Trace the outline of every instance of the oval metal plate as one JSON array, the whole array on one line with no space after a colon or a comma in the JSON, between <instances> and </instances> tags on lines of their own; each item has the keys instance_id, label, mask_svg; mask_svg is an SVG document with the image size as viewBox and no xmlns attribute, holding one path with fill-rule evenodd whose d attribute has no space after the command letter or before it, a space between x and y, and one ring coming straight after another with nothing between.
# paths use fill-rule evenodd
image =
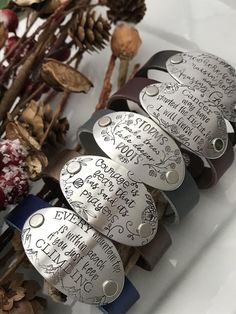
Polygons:
<instances>
[{"instance_id":1,"label":"oval metal plate","mask_svg":"<svg viewBox=\"0 0 236 314\"><path fill-rule=\"evenodd\" d=\"M168 72L179 82L198 90L208 98L208 104L210 107L217 106L227 120L235 122L236 120L236 74L235 69L222 59L212 54L199 51L192 52L180 53L168 59L166 64Z\"/></svg>"},{"instance_id":2,"label":"oval metal plate","mask_svg":"<svg viewBox=\"0 0 236 314\"><path fill-rule=\"evenodd\" d=\"M158 223L158 219L157 212L154 201L143 184L134 177L133 173L115 162L107 158L95 156L83 156L77 157L66 163L61 172L60 182L61 188L71 207L84 219L97 230L108 237L118 242L131 246L141 246L151 241L156 234Z\"/></svg>"},{"instance_id":3,"label":"oval metal plate","mask_svg":"<svg viewBox=\"0 0 236 314\"><path fill-rule=\"evenodd\" d=\"M46 280L64 294L81 302L92 304L104 304L109 303L118 297L123 288L124 282L124 274L123 265L119 255L112 242L97 232L82 219L72 211L64 208L50 207L38 211L27 219L24 225L22 235L22 242L26 255L37 270Z\"/></svg>"},{"instance_id":4,"label":"oval metal plate","mask_svg":"<svg viewBox=\"0 0 236 314\"><path fill-rule=\"evenodd\" d=\"M196 91L186 86L175 83L157 83L146 87L140 92L140 101L142 106L155 122L178 141L199 155L211 159L219 158L224 152L227 146L228 138L225 121L219 110L215 107L208 107L208 98L201 95L199 91ZM150 94L150 90L153 90L156 89L156 94Z\"/></svg>"},{"instance_id":5,"label":"oval metal plate","mask_svg":"<svg viewBox=\"0 0 236 314\"><path fill-rule=\"evenodd\" d=\"M146 184L164 191L173 190L177 189L182 183L185 175L185 167L181 152L174 140L149 118L135 113L125 112L114 112L105 116L95 123L93 130L94 137L97 143L100 147L110 158L123 165L132 172ZM104 120L110 120L110 125L104 125L100 122Z\"/></svg>"}]
</instances>

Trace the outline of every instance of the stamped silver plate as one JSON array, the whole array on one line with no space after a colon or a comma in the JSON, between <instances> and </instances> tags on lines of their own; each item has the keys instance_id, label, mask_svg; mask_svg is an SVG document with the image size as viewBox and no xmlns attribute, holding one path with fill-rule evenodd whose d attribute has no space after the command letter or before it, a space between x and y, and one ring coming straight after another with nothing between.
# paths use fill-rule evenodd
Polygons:
<instances>
[{"instance_id":1,"label":"stamped silver plate","mask_svg":"<svg viewBox=\"0 0 236 314\"><path fill-rule=\"evenodd\" d=\"M84 219L97 230L108 237L118 242L131 246L141 246L151 241L156 234L158 223L158 219L157 212L154 201L143 184L134 177L133 173L117 163L107 158L95 156L81 156L73 159L66 163L61 172L60 182L61 188L71 207Z\"/></svg>"},{"instance_id":2,"label":"stamped silver plate","mask_svg":"<svg viewBox=\"0 0 236 314\"><path fill-rule=\"evenodd\" d=\"M186 86L175 83L157 83L146 87L140 92L140 101L142 106L158 125L162 128L177 140L199 155L211 159L219 158L224 152L227 146L228 138L225 121L220 111L215 107L211 107L207 104L209 103L208 98L203 96L199 91L196 91ZM154 89L158 92L154 95L149 93Z\"/></svg>"},{"instance_id":3,"label":"stamped silver plate","mask_svg":"<svg viewBox=\"0 0 236 314\"><path fill-rule=\"evenodd\" d=\"M173 139L149 118L135 113L125 112L114 112L105 116L95 123L93 130L94 137L97 143L104 152L112 159L123 165L132 172L146 184L161 190L175 190L182 184L185 173L185 165L179 148ZM104 127L101 123L102 119L110 118L110 123Z\"/></svg>"},{"instance_id":4,"label":"stamped silver plate","mask_svg":"<svg viewBox=\"0 0 236 314\"><path fill-rule=\"evenodd\" d=\"M200 51L195 51L193 52L179 53L168 59L166 64L168 72L179 82L198 90L208 98L208 107L216 106L221 110L225 118L234 122L236 121L236 76L235 69L222 59L212 54Z\"/></svg>"},{"instance_id":5,"label":"stamped silver plate","mask_svg":"<svg viewBox=\"0 0 236 314\"><path fill-rule=\"evenodd\" d=\"M49 207L38 211L28 218L24 225L22 235L22 243L27 256L31 262L41 275L51 284L64 294L81 302L92 304L104 304L109 303L118 297L123 288L124 282L124 274L123 265L119 255L112 242L97 232L82 219L72 211L63 208Z\"/></svg>"}]
</instances>

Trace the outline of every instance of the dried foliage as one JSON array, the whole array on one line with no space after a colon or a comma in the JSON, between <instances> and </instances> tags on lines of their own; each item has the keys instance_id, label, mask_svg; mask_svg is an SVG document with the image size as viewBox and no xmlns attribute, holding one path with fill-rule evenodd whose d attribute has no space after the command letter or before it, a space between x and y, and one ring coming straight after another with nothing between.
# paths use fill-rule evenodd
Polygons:
<instances>
[{"instance_id":1,"label":"dried foliage","mask_svg":"<svg viewBox=\"0 0 236 314\"><path fill-rule=\"evenodd\" d=\"M58 91L63 91L79 93L83 92L87 93L93 85L92 84L89 79L79 72L72 67L54 59L46 59L42 66L41 72L41 76L46 83L53 88Z\"/></svg>"},{"instance_id":2,"label":"dried foliage","mask_svg":"<svg viewBox=\"0 0 236 314\"><path fill-rule=\"evenodd\" d=\"M24 280L24 275L19 273L14 273L11 277L7 283L0 287L0 307L3 311L0 313L7 314L38 314L43 313L47 306L47 301L43 298L36 296L36 294L40 291L41 287L36 281L32 280Z\"/></svg>"}]
</instances>

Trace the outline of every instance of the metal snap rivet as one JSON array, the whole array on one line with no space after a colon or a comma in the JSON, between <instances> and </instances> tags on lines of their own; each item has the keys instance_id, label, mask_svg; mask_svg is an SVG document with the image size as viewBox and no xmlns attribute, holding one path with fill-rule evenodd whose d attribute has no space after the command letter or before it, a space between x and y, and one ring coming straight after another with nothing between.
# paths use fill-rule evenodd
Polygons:
<instances>
[{"instance_id":1,"label":"metal snap rivet","mask_svg":"<svg viewBox=\"0 0 236 314\"><path fill-rule=\"evenodd\" d=\"M140 235L142 238L146 238L150 236L152 233L152 228L150 224L148 223L143 223L138 226L138 231Z\"/></svg>"},{"instance_id":2,"label":"metal snap rivet","mask_svg":"<svg viewBox=\"0 0 236 314\"><path fill-rule=\"evenodd\" d=\"M29 221L29 225L33 228L37 228L41 226L42 225L43 225L45 219L43 215L41 214L36 214L32 216Z\"/></svg>"},{"instance_id":3,"label":"metal snap rivet","mask_svg":"<svg viewBox=\"0 0 236 314\"><path fill-rule=\"evenodd\" d=\"M219 152L222 151L223 147L224 149L224 144L223 140L219 138L214 138L216 139L213 139L212 143L215 151Z\"/></svg>"},{"instance_id":4,"label":"metal snap rivet","mask_svg":"<svg viewBox=\"0 0 236 314\"><path fill-rule=\"evenodd\" d=\"M173 171L168 171L166 174L166 179L169 184L175 184L177 183L179 179L179 175L176 171L172 170Z\"/></svg>"},{"instance_id":5,"label":"metal snap rivet","mask_svg":"<svg viewBox=\"0 0 236 314\"><path fill-rule=\"evenodd\" d=\"M233 110L236 114L236 103L233 107Z\"/></svg>"},{"instance_id":6,"label":"metal snap rivet","mask_svg":"<svg viewBox=\"0 0 236 314\"><path fill-rule=\"evenodd\" d=\"M104 116L106 117L102 117L98 122L99 126L101 127L105 127L111 124L112 121L110 117L108 116Z\"/></svg>"},{"instance_id":7,"label":"metal snap rivet","mask_svg":"<svg viewBox=\"0 0 236 314\"><path fill-rule=\"evenodd\" d=\"M108 297L112 297L113 296L117 293L118 289L118 287L117 283L111 280L106 280L103 284L103 290L104 294Z\"/></svg>"},{"instance_id":8,"label":"metal snap rivet","mask_svg":"<svg viewBox=\"0 0 236 314\"><path fill-rule=\"evenodd\" d=\"M76 161L72 161L67 167L67 171L71 174L74 174L80 171L81 167L81 164L80 163Z\"/></svg>"},{"instance_id":9,"label":"metal snap rivet","mask_svg":"<svg viewBox=\"0 0 236 314\"><path fill-rule=\"evenodd\" d=\"M147 87L146 90L146 94L151 97L153 97L159 94L159 90L157 86L155 85L151 85Z\"/></svg>"},{"instance_id":10,"label":"metal snap rivet","mask_svg":"<svg viewBox=\"0 0 236 314\"><path fill-rule=\"evenodd\" d=\"M183 58L182 55L178 54L176 56L175 54L172 58L171 56L171 60L170 60L172 64L178 64L183 62Z\"/></svg>"}]
</instances>

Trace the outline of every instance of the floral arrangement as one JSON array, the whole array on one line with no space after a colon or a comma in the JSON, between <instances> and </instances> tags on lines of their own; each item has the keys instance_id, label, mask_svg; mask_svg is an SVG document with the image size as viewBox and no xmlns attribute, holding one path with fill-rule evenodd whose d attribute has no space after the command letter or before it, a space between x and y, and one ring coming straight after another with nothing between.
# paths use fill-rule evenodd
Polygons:
<instances>
[{"instance_id":1,"label":"floral arrangement","mask_svg":"<svg viewBox=\"0 0 236 314\"><path fill-rule=\"evenodd\" d=\"M138 31L134 25L142 20L146 11L145 0L123 0L119 1L111 0L69 0L1 0L0 5L0 131L1 136L0 145L0 209L5 210L9 205L18 203L20 199L29 193L32 181L39 180L43 170L50 160L50 151L57 152L66 141L66 135L71 122L63 115L63 111L72 93L88 93L93 86L93 77L87 77L79 70L84 54L90 54L90 58L110 44L111 52L100 95L94 110L99 110L105 107L112 88L111 80L113 71L118 61L119 73L117 78L118 86L122 86L127 80L130 60L134 58L141 44L141 39ZM0 285L0 308L3 313L41 313L46 309L47 303L45 299L37 296L40 287L34 280L25 280L22 274L16 271L20 265L30 267L20 242L20 234L7 228L0 237L0 262L1 266ZM65 296L45 282L47 293L56 302L63 302L67 300ZM132 256L133 264L136 262L133 250L128 251L120 245L119 250L125 264ZM52 197L45 185L39 193L50 201ZM131 78L140 66L136 64L130 72ZM19 32L19 25L25 25L23 32ZM74 150L79 150L80 146L75 146Z\"/></svg>"}]
</instances>

